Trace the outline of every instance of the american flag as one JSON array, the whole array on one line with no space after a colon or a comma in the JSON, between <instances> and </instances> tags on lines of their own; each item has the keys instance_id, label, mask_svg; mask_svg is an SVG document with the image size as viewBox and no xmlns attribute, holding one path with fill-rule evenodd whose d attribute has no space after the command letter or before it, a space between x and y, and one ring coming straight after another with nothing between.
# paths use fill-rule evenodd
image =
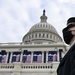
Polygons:
<instances>
[{"instance_id":1,"label":"american flag","mask_svg":"<svg viewBox=\"0 0 75 75\"><path fill-rule=\"evenodd\" d=\"M19 62L20 60L20 55L16 55L16 62Z\"/></svg>"},{"instance_id":2,"label":"american flag","mask_svg":"<svg viewBox=\"0 0 75 75\"><path fill-rule=\"evenodd\" d=\"M42 61L42 56L43 55L39 54L40 55L34 54L33 58L33 62L37 63L41 63Z\"/></svg>"},{"instance_id":3,"label":"american flag","mask_svg":"<svg viewBox=\"0 0 75 75\"><path fill-rule=\"evenodd\" d=\"M48 57L48 62L54 61L53 60L53 54L49 54Z\"/></svg>"},{"instance_id":4,"label":"american flag","mask_svg":"<svg viewBox=\"0 0 75 75\"><path fill-rule=\"evenodd\" d=\"M2 55L2 63L5 63L6 61L6 55Z\"/></svg>"},{"instance_id":5,"label":"american flag","mask_svg":"<svg viewBox=\"0 0 75 75\"><path fill-rule=\"evenodd\" d=\"M16 62L16 56L15 53L12 57L12 62Z\"/></svg>"},{"instance_id":6,"label":"american flag","mask_svg":"<svg viewBox=\"0 0 75 75\"><path fill-rule=\"evenodd\" d=\"M25 63L27 58L27 55L24 54L22 58L22 62Z\"/></svg>"},{"instance_id":7,"label":"american flag","mask_svg":"<svg viewBox=\"0 0 75 75\"><path fill-rule=\"evenodd\" d=\"M42 55L40 53L37 58L37 60L40 64L42 61Z\"/></svg>"},{"instance_id":8,"label":"american flag","mask_svg":"<svg viewBox=\"0 0 75 75\"><path fill-rule=\"evenodd\" d=\"M26 63L30 63L31 61L31 55L29 55L31 54L27 55Z\"/></svg>"},{"instance_id":9,"label":"american flag","mask_svg":"<svg viewBox=\"0 0 75 75\"><path fill-rule=\"evenodd\" d=\"M49 54L48 57L48 62L57 61L57 55L55 54Z\"/></svg>"},{"instance_id":10,"label":"american flag","mask_svg":"<svg viewBox=\"0 0 75 75\"><path fill-rule=\"evenodd\" d=\"M0 64L2 61L2 55L0 53Z\"/></svg>"},{"instance_id":11,"label":"american flag","mask_svg":"<svg viewBox=\"0 0 75 75\"><path fill-rule=\"evenodd\" d=\"M57 54L54 54L53 57L53 61L57 61Z\"/></svg>"},{"instance_id":12,"label":"american flag","mask_svg":"<svg viewBox=\"0 0 75 75\"><path fill-rule=\"evenodd\" d=\"M19 62L20 60L20 55L18 55L14 54L12 57L12 62Z\"/></svg>"}]
</instances>

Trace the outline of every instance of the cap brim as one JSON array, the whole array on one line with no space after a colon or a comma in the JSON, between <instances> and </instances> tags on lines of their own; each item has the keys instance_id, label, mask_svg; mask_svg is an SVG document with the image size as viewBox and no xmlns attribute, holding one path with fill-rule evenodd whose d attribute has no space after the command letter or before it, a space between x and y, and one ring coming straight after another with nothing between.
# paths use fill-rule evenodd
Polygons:
<instances>
[{"instance_id":1,"label":"cap brim","mask_svg":"<svg viewBox=\"0 0 75 75\"><path fill-rule=\"evenodd\" d=\"M75 26L74 24L71 24L69 25L62 30L62 32L66 31L70 28Z\"/></svg>"}]
</instances>

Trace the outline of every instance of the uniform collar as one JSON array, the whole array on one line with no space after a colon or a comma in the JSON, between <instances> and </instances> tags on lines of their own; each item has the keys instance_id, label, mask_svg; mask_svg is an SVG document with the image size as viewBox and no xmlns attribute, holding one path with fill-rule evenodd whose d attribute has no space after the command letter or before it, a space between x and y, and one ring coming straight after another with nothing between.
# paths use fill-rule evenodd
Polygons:
<instances>
[{"instance_id":1,"label":"uniform collar","mask_svg":"<svg viewBox=\"0 0 75 75\"><path fill-rule=\"evenodd\" d=\"M75 41L73 41L74 42L70 45L70 49L75 43Z\"/></svg>"}]
</instances>

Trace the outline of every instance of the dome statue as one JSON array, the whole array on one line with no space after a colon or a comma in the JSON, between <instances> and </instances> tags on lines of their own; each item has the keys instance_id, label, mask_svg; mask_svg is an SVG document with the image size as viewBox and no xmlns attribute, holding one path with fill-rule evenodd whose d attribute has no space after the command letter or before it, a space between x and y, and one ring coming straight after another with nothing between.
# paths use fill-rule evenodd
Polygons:
<instances>
[{"instance_id":1,"label":"dome statue","mask_svg":"<svg viewBox=\"0 0 75 75\"><path fill-rule=\"evenodd\" d=\"M45 10L43 10L43 15L39 18L42 20L38 23L32 26L29 31L23 38L23 43L34 43L32 42L36 43L40 43L47 42L51 43L56 42L62 42L62 39L59 35L57 31L51 24L47 23L47 16L45 14Z\"/></svg>"}]
</instances>

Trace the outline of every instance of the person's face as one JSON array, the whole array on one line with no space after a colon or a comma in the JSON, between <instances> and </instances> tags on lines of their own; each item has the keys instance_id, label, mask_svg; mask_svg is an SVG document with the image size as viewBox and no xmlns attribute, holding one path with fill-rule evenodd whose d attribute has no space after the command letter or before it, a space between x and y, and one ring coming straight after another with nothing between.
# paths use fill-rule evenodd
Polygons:
<instances>
[{"instance_id":1,"label":"person's face","mask_svg":"<svg viewBox=\"0 0 75 75\"><path fill-rule=\"evenodd\" d=\"M74 34L74 36L70 42L71 45L75 39L75 27L72 27L68 29L69 32L70 30L73 36Z\"/></svg>"},{"instance_id":2,"label":"person's face","mask_svg":"<svg viewBox=\"0 0 75 75\"><path fill-rule=\"evenodd\" d=\"M68 29L69 32L70 30L72 34L75 35L75 27L72 27Z\"/></svg>"}]
</instances>

